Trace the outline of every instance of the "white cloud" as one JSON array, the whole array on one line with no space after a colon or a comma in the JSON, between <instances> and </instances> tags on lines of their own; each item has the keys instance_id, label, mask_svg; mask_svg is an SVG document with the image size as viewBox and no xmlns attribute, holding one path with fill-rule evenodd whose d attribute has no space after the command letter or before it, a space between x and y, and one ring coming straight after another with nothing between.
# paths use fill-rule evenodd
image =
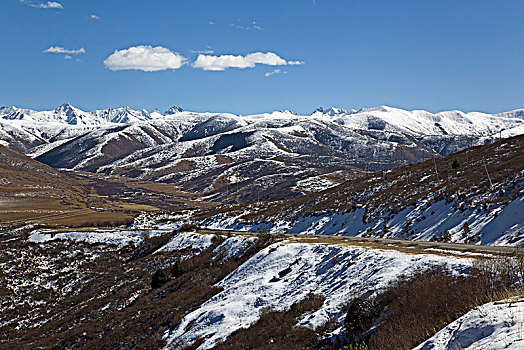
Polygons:
<instances>
[{"instance_id":1,"label":"white cloud","mask_svg":"<svg viewBox=\"0 0 524 350\"><path fill-rule=\"evenodd\" d=\"M21 2L27 5L35 8L50 9L63 9L63 5L61 3L52 1L42 2L38 2L25 0L21 0Z\"/></svg>"},{"instance_id":2,"label":"white cloud","mask_svg":"<svg viewBox=\"0 0 524 350\"><path fill-rule=\"evenodd\" d=\"M288 61L288 63L287 61L288 65L302 65L305 63L302 61Z\"/></svg>"},{"instance_id":3,"label":"white cloud","mask_svg":"<svg viewBox=\"0 0 524 350\"><path fill-rule=\"evenodd\" d=\"M286 71L281 71L280 69L276 69L270 72L266 72L264 75L267 77L274 76L272 75L279 74L285 74L288 72Z\"/></svg>"},{"instance_id":4,"label":"white cloud","mask_svg":"<svg viewBox=\"0 0 524 350\"><path fill-rule=\"evenodd\" d=\"M206 54L213 54L214 52L214 51L210 49L207 49L203 50L191 50L191 53Z\"/></svg>"},{"instance_id":5,"label":"white cloud","mask_svg":"<svg viewBox=\"0 0 524 350\"><path fill-rule=\"evenodd\" d=\"M200 54L192 66L195 68L212 71L222 71L228 68L240 68L238 69L253 68L257 64L261 64L273 66L276 66L292 64L296 64L302 61L287 61L280 57L276 54L271 52L261 53L263 52L255 52L245 56L239 55L225 55L215 56Z\"/></svg>"},{"instance_id":6,"label":"white cloud","mask_svg":"<svg viewBox=\"0 0 524 350\"><path fill-rule=\"evenodd\" d=\"M70 50L72 49L65 49L64 47L56 46L52 46L42 52L47 53L54 53L72 55L84 54L86 52L84 48L76 49Z\"/></svg>"},{"instance_id":7,"label":"white cloud","mask_svg":"<svg viewBox=\"0 0 524 350\"><path fill-rule=\"evenodd\" d=\"M263 30L263 28L261 26L260 27L256 21L252 21L253 28L257 30Z\"/></svg>"},{"instance_id":8,"label":"white cloud","mask_svg":"<svg viewBox=\"0 0 524 350\"><path fill-rule=\"evenodd\" d=\"M254 29L255 30L263 30L263 28L255 21L248 21L246 22L241 19L239 19L237 20L241 23L246 23L244 24L240 24L230 23L229 26L230 27L241 30L246 30L246 31Z\"/></svg>"},{"instance_id":9,"label":"white cloud","mask_svg":"<svg viewBox=\"0 0 524 350\"><path fill-rule=\"evenodd\" d=\"M215 25L216 23L212 21L207 22L210 24L208 25Z\"/></svg>"},{"instance_id":10,"label":"white cloud","mask_svg":"<svg viewBox=\"0 0 524 350\"><path fill-rule=\"evenodd\" d=\"M65 59L69 60L72 59L72 56L68 55L65 55L64 58Z\"/></svg>"},{"instance_id":11,"label":"white cloud","mask_svg":"<svg viewBox=\"0 0 524 350\"><path fill-rule=\"evenodd\" d=\"M179 54L161 46L154 47L147 45L143 45L121 50L117 50L107 58L104 61L104 65L109 69L113 71L124 70L140 70L148 72L171 69L175 70L183 66L187 61L187 59Z\"/></svg>"},{"instance_id":12,"label":"white cloud","mask_svg":"<svg viewBox=\"0 0 524 350\"><path fill-rule=\"evenodd\" d=\"M89 15L90 20L91 19L98 20L100 19L100 17L94 14L93 14Z\"/></svg>"},{"instance_id":13,"label":"white cloud","mask_svg":"<svg viewBox=\"0 0 524 350\"><path fill-rule=\"evenodd\" d=\"M286 60L283 59L276 54L271 52L264 53L260 52L256 52L247 55L246 58L248 61L252 61L255 63L269 65L285 65L287 64Z\"/></svg>"}]
</instances>

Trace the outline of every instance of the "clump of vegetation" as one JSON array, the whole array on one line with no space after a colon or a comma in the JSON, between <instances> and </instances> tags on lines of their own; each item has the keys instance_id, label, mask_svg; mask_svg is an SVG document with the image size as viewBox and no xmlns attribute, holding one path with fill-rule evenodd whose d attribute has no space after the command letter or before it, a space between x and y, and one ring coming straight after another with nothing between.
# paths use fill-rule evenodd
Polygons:
<instances>
[{"instance_id":1,"label":"clump of vegetation","mask_svg":"<svg viewBox=\"0 0 524 350\"><path fill-rule=\"evenodd\" d=\"M196 224L188 223L184 223L180 228L179 232L188 232L195 231L200 229L200 226Z\"/></svg>"},{"instance_id":2,"label":"clump of vegetation","mask_svg":"<svg viewBox=\"0 0 524 350\"><path fill-rule=\"evenodd\" d=\"M438 270L431 271L400 280L378 296L368 300L358 298L353 300L349 306L344 324L346 333L345 338L335 341L339 347L347 346L348 349L368 349L408 349L418 345L452 321L479 305L515 294L524 294L524 255L518 252L512 257L504 257L478 260L474 263L469 275L461 277L454 277Z\"/></svg>"},{"instance_id":3,"label":"clump of vegetation","mask_svg":"<svg viewBox=\"0 0 524 350\"><path fill-rule=\"evenodd\" d=\"M169 277L167 273L166 273L164 269L159 269L153 274L151 284L152 289L156 289L159 288L169 281Z\"/></svg>"},{"instance_id":4,"label":"clump of vegetation","mask_svg":"<svg viewBox=\"0 0 524 350\"><path fill-rule=\"evenodd\" d=\"M144 243L135 250L134 249L133 254L129 259L130 261L137 260L152 254L161 247L168 243L171 238L170 234L165 234L158 236L143 236Z\"/></svg>"},{"instance_id":5,"label":"clump of vegetation","mask_svg":"<svg viewBox=\"0 0 524 350\"><path fill-rule=\"evenodd\" d=\"M175 278L180 277L185 271L185 270L180 260L177 260L173 266L171 270L171 276Z\"/></svg>"},{"instance_id":6,"label":"clump of vegetation","mask_svg":"<svg viewBox=\"0 0 524 350\"><path fill-rule=\"evenodd\" d=\"M344 321L344 327L349 336L357 342L362 341L362 334L371 327L374 317L376 317L376 311L377 307L374 302L374 300L366 300L362 298L355 298L351 303L347 311L346 317Z\"/></svg>"},{"instance_id":7,"label":"clump of vegetation","mask_svg":"<svg viewBox=\"0 0 524 350\"><path fill-rule=\"evenodd\" d=\"M322 295L309 294L306 298L293 304L288 311L268 311L262 314L258 322L245 329L240 329L234 332L227 338L225 342L218 344L214 349L290 349L316 349L318 341L316 332L312 329L301 327L296 327L297 320L305 313L317 310L322 306L325 299Z\"/></svg>"}]
</instances>

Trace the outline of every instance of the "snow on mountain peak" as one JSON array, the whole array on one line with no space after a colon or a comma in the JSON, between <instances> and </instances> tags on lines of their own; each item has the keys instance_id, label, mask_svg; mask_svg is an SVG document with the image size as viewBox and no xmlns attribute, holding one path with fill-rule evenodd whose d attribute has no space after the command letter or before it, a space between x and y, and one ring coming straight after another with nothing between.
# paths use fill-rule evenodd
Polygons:
<instances>
[{"instance_id":1,"label":"snow on mountain peak","mask_svg":"<svg viewBox=\"0 0 524 350\"><path fill-rule=\"evenodd\" d=\"M173 106L166 111L164 112L164 116L170 115L182 112L184 111L181 107L174 105L176 106Z\"/></svg>"},{"instance_id":2,"label":"snow on mountain peak","mask_svg":"<svg viewBox=\"0 0 524 350\"><path fill-rule=\"evenodd\" d=\"M521 134L524 129L524 109L517 110L494 114L475 112L466 113L461 111L446 111L433 114L423 110L406 110L385 106L373 107L347 111L341 108L332 107L325 109L321 107L316 110L310 115L314 117L328 118L332 121L349 129L358 130L380 130L386 132L399 132L420 135L467 135L488 136L497 133L501 130L508 130L506 136ZM124 124L149 121L183 112L182 108L174 105L162 114L158 112L149 112L143 109L134 110L129 107L111 108L89 112L82 111L66 102L55 110L39 111L14 107L0 107L0 119L9 120L28 125L35 123L54 125L58 124L87 127L96 127L113 124ZM300 115L290 110L284 110L256 115L247 115L242 119L287 118ZM200 113L194 113L193 117L216 115L220 114ZM223 115L233 117L229 113Z\"/></svg>"},{"instance_id":3,"label":"snow on mountain peak","mask_svg":"<svg viewBox=\"0 0 524 350\"><path fill-rule=\"evenodd\" d=\"M348 112L344 109L342 108L338 108L332 107L324 111L324 114L326 114L330 116L341 115L341 114L345 114Z\"/></svg>"},{"instance_id":4,"label":"snow on mountain peak","mask_svg":"<svg viewBox=\"0 0 524 350\"><path fill-rule=\"evenodd\" d=\"M295 112L290 110L284 109L285 110L280 110L279 112L284 114L299 115L301 115Z\"/></svg>"},{"instance_id":5,"label":"snow on mountain peak","mask_svg":"<svg viewBox=\"0 0 524 350\"><path fill-rule=\"evenodd\" d=\"M357 111L353 109L349 111L348 111L342 108L332 107L325 109L321 107L319 107L310 115L324 115L333 117L334 116L339 116L347 114L351 114Z\"/></svg>"},{"instance_id":6,"label":"snow on mountain peak","mask_svg":"<svg viewBox=\"0 0 524 350\"><path fill-rule=\"evenodd\" d=\"M372 107L362 108L356 112L359 112L357 113L374 112L389 112L398 109L394 108L384 105L380 105L382 106Z\"/></svg>"}]
</instances>

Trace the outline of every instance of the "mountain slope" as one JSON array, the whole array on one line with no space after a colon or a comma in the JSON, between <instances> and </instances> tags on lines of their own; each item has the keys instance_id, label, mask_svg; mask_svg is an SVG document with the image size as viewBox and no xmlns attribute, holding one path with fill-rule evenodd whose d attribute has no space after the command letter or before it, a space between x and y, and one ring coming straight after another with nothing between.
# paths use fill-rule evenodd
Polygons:
<instances>
[{"instance_id":1,"label":"mountain slope","mask_svg":"<svg viewBox=\"0 0 524 350\"><path fill-rule=\"evenodd\" d=\"M348 111L335 108L319 109L309 116L302 116L286 111L244 116L225 114L187 112L176 106L162 114L158 112L134 111L128 108L112 109L84 112L69 105L63 105L55 110L38 112L12 107L0 109L0 140L4 144L24 152L53 167L121 175L132 178L176 184L182 190L200 194L210 201L243 201L291 197L330 187L362 173L393 168L401 164L449 154L473 145L492 143L502 135L506 137L524 132L524 110L518 110L494 115L453 111L434 114L424 111L406 111L385 106Z\"/></svg>"},{"instance_id":2,"label":"mountain slope","mask_svg":"<svg viewBox=\"0 0 524 350\"><path fill-rule=\"evenodd\" d=\"M41 223L74 223L79 224L92 222L114 222L128 220L131 216L121 211L117 213L118 206L109 203L92 191L85 181L80 181L4 146L0 146L0 228L6 228L37 221Z\"/></svg>"},{"instance_id":3,"label":"mountain slope","mask_svg":"<svg viewBox=\"0 0 524 350\"><path fill-rule=\"evenodd\" d=\"M472 148L442 158L366 175L313 195L269 203L255 203L233 207L227 205L195 216L206 226L255 230L262 228L275 232L335 234L345 235L389 237L488 244L504 244L515 245L524 242L524 225L521 214L524 209L524 136L519 136L489 145Z\"/></svg>"}]
</instances>

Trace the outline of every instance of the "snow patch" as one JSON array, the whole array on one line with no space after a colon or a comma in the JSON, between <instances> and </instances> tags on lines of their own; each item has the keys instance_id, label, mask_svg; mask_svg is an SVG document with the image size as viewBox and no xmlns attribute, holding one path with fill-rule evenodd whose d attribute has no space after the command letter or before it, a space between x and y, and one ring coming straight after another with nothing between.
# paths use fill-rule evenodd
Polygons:
<instances>
[{"instance_id":1,"label":"snow patch","mask_svg":"<svg viewBox=\"0 0 524 350\"><path fill-rule=\"evenodd\" d=\"M442 350L467 349L483 350L524 349L524 297L507 299L500 302L494 302L483 305L472 310L447 326L422 344L415 348L415 350Z\"/></svg>"}]
</instances>

